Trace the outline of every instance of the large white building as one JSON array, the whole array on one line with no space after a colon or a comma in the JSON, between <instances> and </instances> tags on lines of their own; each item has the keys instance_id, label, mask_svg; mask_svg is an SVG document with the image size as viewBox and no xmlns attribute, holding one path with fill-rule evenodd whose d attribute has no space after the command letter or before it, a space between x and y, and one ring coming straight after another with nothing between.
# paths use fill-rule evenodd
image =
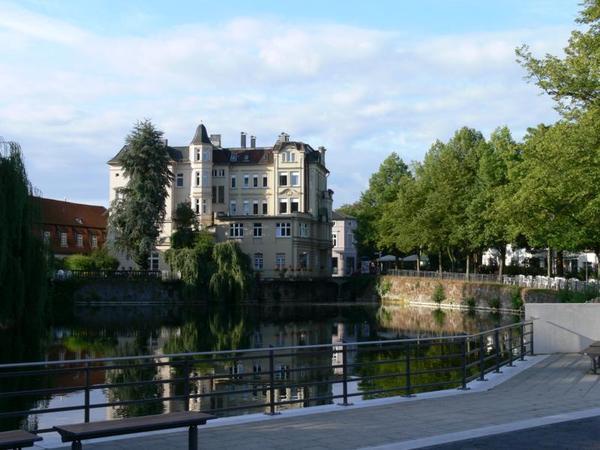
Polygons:
<instances>
[{"instance_id":1,"label":"large white building","mask_svg":"<svg viewBox=\"0 0 600 450\"><path fill-rule=\"evenodd\" d=\"M172 215L179 203L189 202L196 213L201 227L214 233L217 242L234 239L251 258L254 269L266 277L322 277L331 275L331 260L332 192L327 186L328 171L325 164L325 147L316 150L306 143L292 140L283 132L272 147L256 147L256 137L252 136L248 145L246 133L242 133L239 147L223 148L220 135L209 135L204 125L200 124L188 146L169 146L165 140L165 150L171 158L170 169L174 175L174 181L168 188L166 203L166 216L155 253L151 259L151 267L155 269L168 269L162 254L170 247L170 238L173 231ZM109 161L110 197L111 203L127 182L119 161L121 155L128 150L125 145L114 158ZM129 258L122 257L122 268L135 266Z\"/></svg>"}]
</instances>

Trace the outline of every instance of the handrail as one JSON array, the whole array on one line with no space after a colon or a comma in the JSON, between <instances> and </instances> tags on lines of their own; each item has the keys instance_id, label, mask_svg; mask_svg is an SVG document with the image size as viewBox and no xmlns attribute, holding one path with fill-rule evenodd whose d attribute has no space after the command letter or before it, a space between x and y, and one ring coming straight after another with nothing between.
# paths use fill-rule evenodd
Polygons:
<instances>
[{"instance_id":1,"label":"handrail","mask_svg":"<svg viewBox=\"0 0 600 450\"><path fill-rule=\"evenodd\" d=\"M383 340L373 341L351 342L353 343L342 342L327 344L317 344L294 346L286 346L262 348L254 348L212 351L180 353L170 354L127 356L96 358L90 358L54 361L25 362L21 363L8 363L0 364L0 370L11 368L46 366L74 364L85 364L133 360L175 358L187 358L197 356L225 355L235 353L267 353L271 350L275 351L312 349L323 348L331 348L339 346L360 346L403 343L424 342L436 340L445 340L449 341L469 338L516 326L533 324L533 320L527 320L498 327L488 330L472 334L462 334L445 336Z\"/></svg>"}]
</instances>

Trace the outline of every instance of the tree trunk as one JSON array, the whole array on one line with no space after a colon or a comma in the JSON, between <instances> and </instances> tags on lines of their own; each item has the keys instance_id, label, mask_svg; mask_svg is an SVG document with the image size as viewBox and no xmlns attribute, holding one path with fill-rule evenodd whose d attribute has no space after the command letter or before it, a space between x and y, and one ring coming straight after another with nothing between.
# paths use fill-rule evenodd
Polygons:
<instances>
[{"instance_id":1,"label":"tree trunk","mask_svg":"<svg viewBox=\"0 0 600 450\"><path fill-rule=\"evenodd\" d=\"M548 247L547 258L547 275L549 279L552 275L552 252L551 247Z\"/></svg>"},{"instance_id":2,"label":"tree trunk","mask_svg":"<svg viewBox=\"0 0 600 450\"><path fill-rule=\"evenodd\" d=\"M421 250L420 247L417 251L416 268L417 275L421 274L420 273L420 268L421 254Z\"/></svg>"},{"instance_id":3,"label":"tree trunk","mask_svg":"<svg viewBox=\"0 0 600 450\"><path fill-rule=\"evenodd\" d=\"M560 277L564 276L564 265L563 250L559 250L558 252L557 250L556 267L556 275Z\"/></svg>"},{"instance_id":4,"label":"tree trunk","mask_svg":"<svg viewBox=\"0 0 600 450\"><path fill-rule=\"evenodd\" d=\"M600 247L596 247L594 252L596 256L596 262L597 276L597 280L600 280ZM586 265L587 267L587 263L586 261Z\"/></svg>"},{"instance_id":5,"label":"tree trunk","mask_svg":"<svg viewBox=\"0 0 600 450\"><path fill-rule=\"evenodd\" d=\"M438 265L440 277L442 276L442 271L443 273L442 266L442 251L443 250L439 249L438 254Z\"/></svg>"},{"instance_id":6,"label":"tree trunk","mask_svg":"<svg viewBox=\"0 0 600 450\"><path fill-rule=\"evenodd\" d=\"M504 267L506 255L506 245L502 245L499 250L500 250L499 271L498 277L500 282L502 282L504 271Z\"/></svg>"},{"instance_id":7,"label":"tree trunk","mask_svg":"<svg viewBox=\"0 0 600 450\"><path fill-rule=\"evenodd\" d=\"M467 253L466 260L466 280L469 281L470 275L470 255L471 254Z\"/></svg>"}]
</instances>

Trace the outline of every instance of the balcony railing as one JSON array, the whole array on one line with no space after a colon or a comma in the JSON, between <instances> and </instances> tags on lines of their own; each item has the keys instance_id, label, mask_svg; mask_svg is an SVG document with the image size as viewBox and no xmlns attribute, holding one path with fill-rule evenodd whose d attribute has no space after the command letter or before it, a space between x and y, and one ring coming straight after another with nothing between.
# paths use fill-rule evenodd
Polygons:
<instances>
[{"instance_id":1,"label":"balcony railing","mask_svg":"<svg viewBox=\"0 0 600 450\"><path fill-rule=\"evenodd\" d=\"M467 389L469 382L476 379L483 380L488 372L499 372L502 365L512 366L514 361L534 352L533 323L528 321L504 326L474 334L361 342L336 342L331 344L278 347L221 351L7 364L0 365L0 430L18 426L40 432L47 432L60 423L90 421L178 410L198 410L219 415L228 415L257 411L273 414L287 408L327 404L339 401L341 405L348 405L357 397L364 399L398 395L411 396L416 393L449 388Z\"/></svg>"}]
</instances>

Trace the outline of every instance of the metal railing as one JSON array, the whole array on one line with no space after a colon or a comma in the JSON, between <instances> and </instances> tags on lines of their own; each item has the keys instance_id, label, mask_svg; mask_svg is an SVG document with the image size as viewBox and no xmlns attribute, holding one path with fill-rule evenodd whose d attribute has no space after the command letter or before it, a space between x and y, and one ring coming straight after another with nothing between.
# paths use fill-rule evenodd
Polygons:
<instances>
[{"instance_id":1,"label":"metal railing","mask_svg":"<svg viewBox=\"0 0 600 450\"><path fill-rule=\"evenodd\" d=\"M46 432L59 422L86 422L103 419L191 409L222 415L261 410L272 415L285 408L329 404L339 400L341 405L349 405L355 396L367 399L393 395L411 396L420 392L451 388L467 389L469 382L476 379L485 380L485 375L491 371L499 372L502 365L511 366L514 361L534 352L533 325L529 320L474 334L361 342L338 342L331 344L175 354L7 364L0 364L0 430L18 427L28 428L38 432ZM71 397L69 404L56 400Z\"/></svg>"},{"instance_id":2,"label":"metal railing","mask_svg":"<svg viewBox=\"0 0 600 450\"><path fill-rule=\"evenodd\" d=\"M59 281L73 279L97 280L112 279L143 280L157 280L170 281L179 279L178 274L170 271L152 270L61 270L54 272L53 279Z\"/></svg>"},{"instance_id":3,"label":"metal railing","mask_svg":"<svg viewBox=\"0 0 600 450\"><path fill-rule=\"evenodd\" d=\"M454 272L424 271L390 269L385 273L389 275L411 277L433 278L453 280L462 280L488 282L493 282L516 286L542 289L563 290L570 290L578 292L592 291L593 292L600 292L600 283L595 280L583 281L573 278L568 279L560 277L532 276L520 275L511 276L505 275L500 279L498 275L490 274L482 274L472 273L467 277L466 273Z\"/></svg>"}]
</instances>

